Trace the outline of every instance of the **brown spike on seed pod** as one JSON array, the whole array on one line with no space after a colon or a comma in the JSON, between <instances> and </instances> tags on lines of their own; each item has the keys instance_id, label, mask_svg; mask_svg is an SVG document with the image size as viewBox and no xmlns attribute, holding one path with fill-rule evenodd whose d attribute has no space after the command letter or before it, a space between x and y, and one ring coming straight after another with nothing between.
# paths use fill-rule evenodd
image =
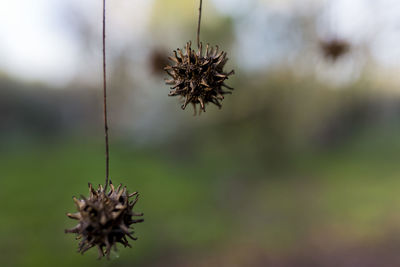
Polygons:
<instances>
[{"instance_id":1,"label":"brown spike on seed pod","mask_svg":"<svg viewBox=\"0 0 400 267\"><path fill-rule=\"evenodd\" d=\"M72 219L79 220L79 222L74 228L65 230L65 233L75 233L82 238L79 244L78 252L83 253L95 246L98 248L100 258L106 255L108 258L112 247L116 247L116 243L121 243L126 247L130 247L126 237L136 240L132 235L131 224L142 222L144 219L133 219L134 216L141 216L144 214L136 214L132 210L138 199L138 192L129 195L125 187L121 188L121 184L116 190L110 182L110 190L107 195L102 186L95 190L90 183L89 186L90 198L83 198L79 200L74 197L74 200L78 209L78 213L69 213L66 215ZM128 199L135 196L133 202Z\"/></svg>"},{"instance_id":2,"label":"brown spike on seed pod","mask_svg":"<svg viewBox=\"0 0 400 267\"><path fill-rule=\"evenodd\" d=\"M200 106L200 110L205 112L205 104L212 103L221 108L221 102L223 94L230 94L230 91L225 91L222 87L232 90L234 89L225 85L224 81L228 79L230 75L234 74L233 70L227 74L223 69L227 61L226 53L222 51L218 52L219 48L218 46L214 49L207 44L205 52L203 55L203 46L200 42L200 47L197 53L191 49L191 42L187 42L185 54L179 48L177 54L174 50L174 56L168 58L174 63L163 69L173 78L166 80L167 85L172 85L169 96L180 96L184 101L182 108L184 110L189 103L193 104L195 110L198 103Z\"/></svg>"}]
</instances>

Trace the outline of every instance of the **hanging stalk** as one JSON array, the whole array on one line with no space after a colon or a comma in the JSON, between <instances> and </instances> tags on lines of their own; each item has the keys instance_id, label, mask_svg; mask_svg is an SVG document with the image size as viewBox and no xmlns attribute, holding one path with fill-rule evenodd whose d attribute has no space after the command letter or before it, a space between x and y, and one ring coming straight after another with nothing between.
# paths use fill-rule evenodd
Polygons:
<instances>
[{"instance_id":1,"label":"hanging stalk","mask_svg":"<svg viewBox=\"0 0 400 267\"><path fill-rule=\"evenodd\" d=\"M105 179L104 192L106 192L107 187L109 183L109 144L108 127L107 106L107 93L106 72L106 40L105 42L106 36L106 0L103 0L103 33L102 37L103 41L103 100L104 120L105 142Z\"/></svg>"},{"instance_id":2,"label":"hanging stalk","mask_svg":"<svg viewBox=\"0 0 400 267\"><path fill-rule=\"evenodd\" d=\"M202 0L200 0L199 13L198 21L197 36L197 43L199 49L200 47L200 28L201 24L202 8Z\"/></svg>"}]
</instances>

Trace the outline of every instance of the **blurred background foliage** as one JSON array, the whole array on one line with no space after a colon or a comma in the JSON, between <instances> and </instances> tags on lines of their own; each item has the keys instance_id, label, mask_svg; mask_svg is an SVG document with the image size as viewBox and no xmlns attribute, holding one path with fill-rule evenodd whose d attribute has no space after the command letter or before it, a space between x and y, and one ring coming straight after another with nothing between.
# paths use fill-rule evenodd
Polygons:
<instances>
[{"instance_id":1,"label":"blurred background foliage","mask_svg":"<svg viewBox=\"0 0 400 267\"><path fill-rule=\"evenodd\" d=\"M96 250L82 256L76 253L77 243L72 235L64 235L62 230L75 224L64 215L74 210L72 197L87 194L87 182L102 183L104 175L101 74L101 1L41 2L58 21L50 25L69 41L61 46L51 45L54 53L71 59L71 66L62 60L51 65L47 56L33 49L43 60L37 62L27 61L18 70L18 56L14 54L11 63L4 56L0 78L0 197L2 205L0 220L0 262L2 266L270 266L278 267L349 266L395 266L399 264L400 201L399 188L400 129L399 66L398 32L400 5L395 1L328 1L216 0L205 1L201 40L222 47L230 58L227 68L235 69L236 75L228 81L236 90L224 100L222 110L209 106L204 114L194 118L191 110L182 111L177 99L168 97L162 68L171 51L195 39L198 1L164 0L142 1L109 1L108 18L109 93L111 148L111 178L114 183L123 183L142 194L136 209L145 213L145 222L134 227L139 240L129 249L120 248L109 261L96 261ZM0 42L0 54L7 55L7 42L14 39L10 36ZM40 39L23 39L25 46ZM369 16L375 11L375 20Z\"/></svg>"}]
</instances>

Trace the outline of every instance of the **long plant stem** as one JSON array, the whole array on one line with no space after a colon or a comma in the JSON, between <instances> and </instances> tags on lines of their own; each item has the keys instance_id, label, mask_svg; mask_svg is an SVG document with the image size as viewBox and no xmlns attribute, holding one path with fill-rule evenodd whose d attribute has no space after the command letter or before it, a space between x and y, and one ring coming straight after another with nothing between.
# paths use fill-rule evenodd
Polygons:
<instances>
[{"instance_id":1,"label":"long plant stem","mask_svg":"<svg viewBox=\"0 0 400 267\"><path fill-rule=\"evenodd\" d=\"M103 0L103 33L102 37L103 41L103 94L104 92L103 99L104 119L105 141L105 179L104 192L106 192L107 187L109 183L109 143L108 128L107 107L107 89L106 84L107 86L106 79L106 40L105 42L106 36L106 0Z\"/></svg>"},{"instance_id":2,"label":"long plant stem","mask_svg":"<svg viewBox=\"0 0 400 267\"><path fill-rule=\"evenodd\" d=\"M200 28L201 24L202 10L202 0L200 0L199 14L198 19L197 37L197 43L199 49L200 47Z\"/></svg>"}]
</instances>

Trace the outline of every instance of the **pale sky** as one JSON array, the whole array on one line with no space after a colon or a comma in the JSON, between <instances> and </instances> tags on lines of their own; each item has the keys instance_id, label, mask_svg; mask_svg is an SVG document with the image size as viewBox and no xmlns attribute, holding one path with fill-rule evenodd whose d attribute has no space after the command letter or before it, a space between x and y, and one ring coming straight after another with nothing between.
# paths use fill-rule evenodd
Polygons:
<instances>
[{"instance_id":1,"label":"pale sky","mask_svg":"<svg viewBox=\"0 0 400 267\"><path fill-rule=\"evenodd\" d=\"M93 14L93 20L101 21L102 1L97 0L0 0L0 70L22 79L43 81L56 85L61 85L68 81L75 73L76 66L80 63L79 48L71 35L67 33L66 25L60 21L59 17L61 8L67 4L79 7L89 14ZM110 3L109 10L116 10L121 16L116 17L110 22L110 26L115 25L118 30L114 32L116 39L125 34L128 29L124 29L124 24L137 25L136 33L145 31L141 24L149 11L149 7L152 1L148 0L122 0ZM139 23L128 23L132 21Z\"/></svg>"},{"instance_id":2,"label":"pale sky","mask_svg":"<svg viewBox=\"0 0 400 267\"><path fill-rule=\"evenodd\" d=\"M57 23L57 19L54 15L55 2L61 0L0 0L0 43L0 69L13 75L27 79L46 80L57 83L57 80L64 81L72 74L77 51L72 40L68 40L63 33L53 26Z\"/></svg>"},{"instance_id":3,"label":"pale sky","mask_svg":"<svg viewBox=\"0 0 400 267\"><path fill-rule=\"evenodd\" d=\"M58 10L67 3L71 5L76 4L77 8L81 8L93 15L93 19L101 20L101 0L0 0L0 70L23 79L32 80L38 80L61 85L69 80L74 75L76 66L79 62L79 50L72 36L66 33L65 25L60 24ZM323 1L307 0L212 0L218 11L226 15L231 15L240 19L249 12L263 16L260 12L256 13L253 9L265 8L272 12L284 12L295 6L306 6L315 2L329 4L330 17L335 25L335 29L342 35L356 36L362 41L368 39L371 44L373 55L379 63L389 66L400 66L400 0L327 0ZM121 36L124 35L123 25L125 20L128 22L135 19L136 31L146 33L145 25L147 16L151 9L151 0L115 0L111 3L115 9L120 8L118 17L114 17L114 23L121 29ZM261 17L248 18L249 35L255 38L259 35L252 23L260 23ZM243 48L251 47L251 44L242 43ZM126 28L126 33L133 30ZM263 58L259 57L262 65ZM265 56L267 62L269 57Z\"/></svg>"}]
</instances>

